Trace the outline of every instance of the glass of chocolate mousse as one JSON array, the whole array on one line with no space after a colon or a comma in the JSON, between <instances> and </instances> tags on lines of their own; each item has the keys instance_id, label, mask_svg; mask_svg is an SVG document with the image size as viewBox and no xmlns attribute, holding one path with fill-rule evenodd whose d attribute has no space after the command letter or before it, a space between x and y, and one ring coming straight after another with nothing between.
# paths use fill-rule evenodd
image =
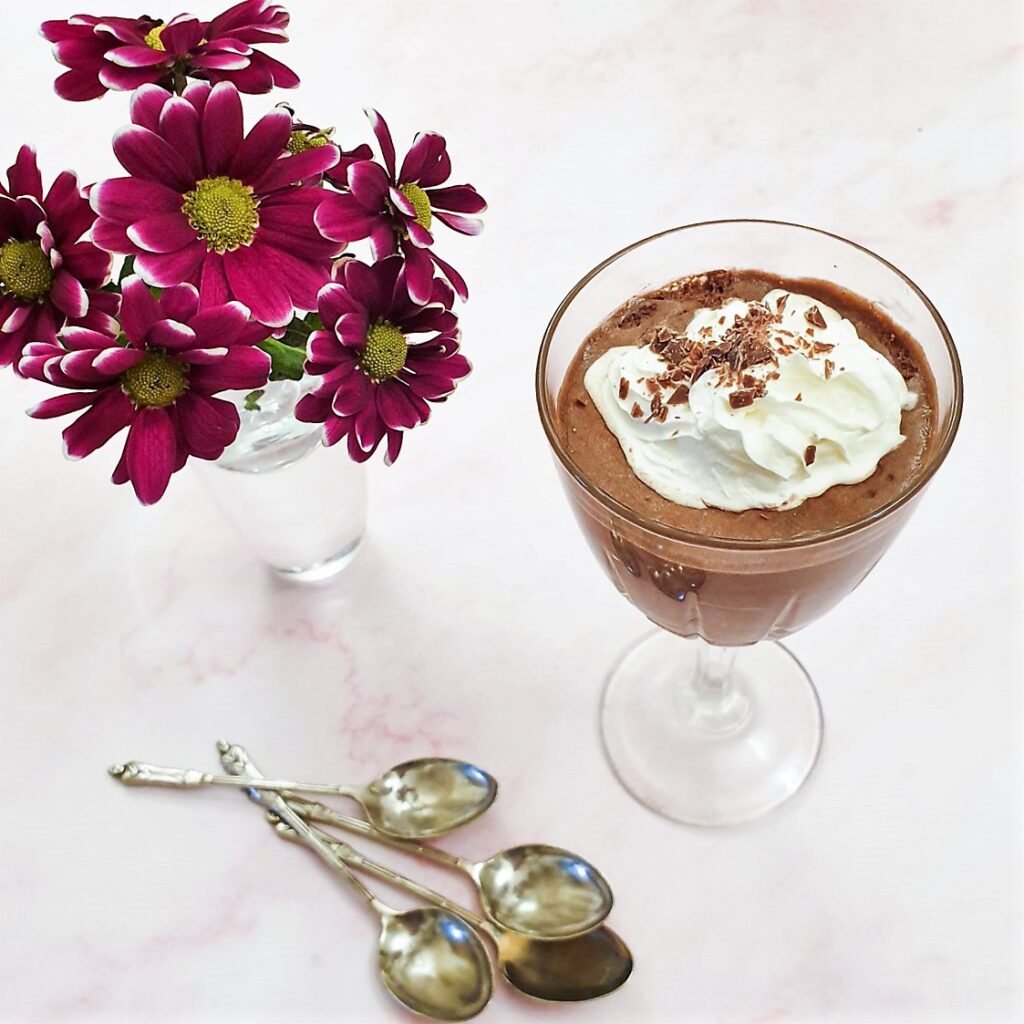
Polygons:
<instances>
[{"instance_id":1,"label":"glass of chocolate mousse","mask_svg":"<svg viewBox=\"0 0 1024 1024\"><path fill-rule=\"evenodd\" d=\"M602 568L624 595L661 629L628 648L610 673L602 705L602 734L608 757L621 782L638 800L666 817L703 827L756 819L794 794L808 777L820 752L823 726L819 700L807 672L779 641L821 616L861 583L902 528L952 444L962 412L962 377L948 329L927 297L900 270L858 245L820 230L778 222L739 220L694 224L660 233L622 250L588 273L560 304L545 333L536 370L540 415L574 514Z\"/></svg>"}]
</instances>

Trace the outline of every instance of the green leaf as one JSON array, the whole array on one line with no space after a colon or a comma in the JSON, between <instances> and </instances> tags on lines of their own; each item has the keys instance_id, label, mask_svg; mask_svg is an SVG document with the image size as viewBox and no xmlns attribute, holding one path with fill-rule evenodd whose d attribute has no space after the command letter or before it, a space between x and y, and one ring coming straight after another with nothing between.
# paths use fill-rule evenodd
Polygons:
<instances>
[{"instance_id":1,"label":"green leaf","mask_svg":"<svg viewBox=\"0 0 1024 1024\"><path fill-rule=\"evenodd\" d=\"M251 412L260 412L259 402L264 394L264 389L258 389L246 394L244 401L244 410Z\"/></svg>"},{"instance_id":2,"label":"green leaf","mask_svg":"<svg viewBox=\"0 0 1024 1024\"><path fill-rule=\"evenodd\" d=\"M135 255L128 255L123 262L118 279L118 285L120 286L126 278L132 274L134 270L135 259Z\"/></svg>"},{"instance_id":3,"label":"green leaf","mask_svg":"<svg viewBox=\"0 0 1024 1024\"><path fill-rule=\"evenodd\" d=\"M258 346L271 357L272 365L270 376L272 380L288 379L293 380L301 380L303 376L303 366L305 359L305 347L300 348L286 344L282 341L275 338L268 338Z\"/></svg>"}]
</instances>

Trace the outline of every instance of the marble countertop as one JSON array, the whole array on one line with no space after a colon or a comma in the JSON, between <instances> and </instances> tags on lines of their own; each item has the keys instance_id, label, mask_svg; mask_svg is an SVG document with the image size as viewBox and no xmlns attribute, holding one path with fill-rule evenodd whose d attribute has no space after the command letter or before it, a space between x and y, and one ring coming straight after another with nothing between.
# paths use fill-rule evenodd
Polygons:
<instances>
[{"instance_id":1,"label":"marble countertop","mask_svg":"<svg viewBox=\"0 0 1024 1024\"><path fill-rule=\"evenodd\" d=\"M230 793L128 793L106 779L105 765L128 757L214 768L217 736L244 742L269 771L356 781L409 756L448 751L478 761L502 781L500 803L456 844L472 856L537 837L579 850L601 866L618 893L613 923L634 949L637 971L624 990L591 1006L540 1007L499 989L483 1020L590 1023L1021 1020L1022 822L1019 462L1006 459L1019 399L1022 176L1021 17L1012 4L711 2L386 3L292 0L294 40L286 59L304 75L293 101L308 119L337 124L347 144L367 135L359 110L377 105L403 140L422 127L448 135L458 180L471 179L492 202L481 240L445 239L444 253L467 270L473 292L462 323L475 374L389 470L373 466L369 541L363 554L334 586L299 588L276 581L251 558L187 471L153 510L106 483L115 451L65 464L56 429L22 415L40 390L7 374L0 378L0 777L8 784L0 840L0 1019L14 1021L400 1021L406 1016L374 979L375 924L323 870L274 838L250 807ZM968 402L959 441L911 524L865 584L833 613L791 640L822 694L827 724L824 754L808 786L783 810L754 825L726 831L696 831L655 818L619 789L600 751L595 719L603 677L618 652L648 627L601 576L568 514L535 413L531 372L544 323L581 273L624 244L669 225L724 216L756 216L808 222L862 242L909 272L942 310L962 351ZM110 134L126 119L123 95L71 108L49 92L55 71L35 24L89 5L53 0L7 7L2 46L5 152L34 139L46 174L74 165L86 181L111 174Z\"/></svg>"}]
</instances>

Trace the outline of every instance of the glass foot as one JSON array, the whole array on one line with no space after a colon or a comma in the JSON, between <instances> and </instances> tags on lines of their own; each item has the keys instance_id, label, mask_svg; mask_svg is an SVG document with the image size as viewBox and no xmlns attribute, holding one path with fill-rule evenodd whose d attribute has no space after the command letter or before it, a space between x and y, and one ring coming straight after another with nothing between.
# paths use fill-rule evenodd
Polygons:
<instances>
[{"instance_id":1,"label":"glass foot","mask_svg":"<svg viewBox=\"0 0 1024 1024\"><path fill-rule=\"evenodd\" d=\"M360 535L343 549L327 559L305 566L272 566L274 572L283 579L299 583L309 583L322 582L332 578L344 570L355 559L361 548L362 538Z\"/></svg>"},{"instance_id":2,"label":"glass foot","mask_svg":"<svg viewBox=\"0 0 1024 1024\"><path fill-rule=\"evenodd\" d=\"M716 648L699 639L686 639L658 630L629 649L610 674L601 709L601 727L606 754L619 780L638 801L662 816L695 826L722 826L745 822L762 816L795 794L810 774L820 753L823 733L822 711L813 683L797 659L779 643L767 642L741 648Z\"/></svg>"}]
</instances>

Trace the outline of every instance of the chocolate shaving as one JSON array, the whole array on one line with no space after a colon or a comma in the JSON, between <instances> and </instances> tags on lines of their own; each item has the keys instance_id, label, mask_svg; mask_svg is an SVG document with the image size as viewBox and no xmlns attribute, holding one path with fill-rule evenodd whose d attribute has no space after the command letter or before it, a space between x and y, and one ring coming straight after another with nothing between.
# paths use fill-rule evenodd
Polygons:
<instances>
[{"instance_id":1,"label":"chocolate shaving","mask_svg":"<svg viewBox=\"0 0 1024 1024\"><path fill-rule=\"evenodd\" d=\"M780 314L784 311L788 300L789 294L785 293L779 297L776 304L777 313Z\"/></svg>"},{"instance_id":2,"label":"chocolate shaving","mask_svg":"<svg viewBox=\"0 0 1024 1024\"><path fill-rule=\"evenodd\" d=\"M729 394L729 403L732 408L737 409L752 405L756 396L753 390L737 390Z\"/></svg>"},{"instance_id":3,"label":"chocolate shaving","mask_svg":"<svg viewBox=\"0 0 1024 1024\"><path fill-rule=\"evenodd\" d=\"M620 380L618 390L618 396L620 400L624 400L628 394L629 390L629 381L623 376Z\"/></svg>"},{"instance_id":4,"label":"chocolate shaving","mask_svg":"<svg viewBox=\"0 0 1024 1024\"><path fill-rule=\"evenodd\" d=\"M660 393L655 393L652 398L650 406L650 414L645 422L649 422L657 417L662 422L665 418L661 415L663 408Z\"/></svg>"},{"instance_id":5,"label":"chocolate shaving","mask_svg":"<svg viewBox=\"0 0 1024 1024\"><path fill-rule=\"evenodd\" d=\"M631 412L631 416L634 418L640 418L642 415L642 410L638 403L634 403Z\"/></svg>"},{"instance_id":6,"label":"chocolate shaving","mask_svg":"<svg viewBox=\"0 0 1024 1024\"><path fill-rule=\"evenodd\" d=\"M625 314L618 320L618 328L625 328L637 326L650 316L657 308L656 304L649 302L644 302L636 306L631 306Z\"/></svg>"},{"instance_id":7,"label":"chocolate shaving","mask_svg":"<svg viewBox=\"0 0 1024 1024\"><path fill-rule=\"evenodd\" d=\"M668 399L668 404L671 405L681 404L688 401L688 397L690 388L687 384L681 384Z\"/></svg>"},{"instance_id":8,"label":"chocolate shaving","mask_svg":"<svg viewBox=\"0 0 1024 1024\"><path fill-rule=\"evenodd\" d=\"M833 361L826 359L824 363L824 379L828 380L832 376L835 365Z\"/></svg>"},{"instance_id":9,"label":"chocolate shaving","mask_svg":"<svg viewBox=\"0 0 1024 1024\"><path fill-rule=\"evenodd\" d=\"M794 401L798 402L802 402L803 398L802 393L798 393L795 397Z\"/></svg>"},{"instance_id":10,"label":"chocolate shaving","mask_svg":"<svg viewBox=\"0 0 1024 1024\"><path fill-rule=\"evenodd\" d=\"M805 319L811 324L816 327L823 328L827 326L826 322L819 308L816 305L809 308L805 313Z\"/></svg>"},{"instance_id":11,"label":"chocolate shaving","mask_svg":"<svg viewBox=\"0 0 1024 1024\"><path fill-rule=\"evenodd\" d=\"M804 459L805 465L809 466L815 461L816 451L816 445L808 445L804 454Z\"/></svg>"}]
</instances>

